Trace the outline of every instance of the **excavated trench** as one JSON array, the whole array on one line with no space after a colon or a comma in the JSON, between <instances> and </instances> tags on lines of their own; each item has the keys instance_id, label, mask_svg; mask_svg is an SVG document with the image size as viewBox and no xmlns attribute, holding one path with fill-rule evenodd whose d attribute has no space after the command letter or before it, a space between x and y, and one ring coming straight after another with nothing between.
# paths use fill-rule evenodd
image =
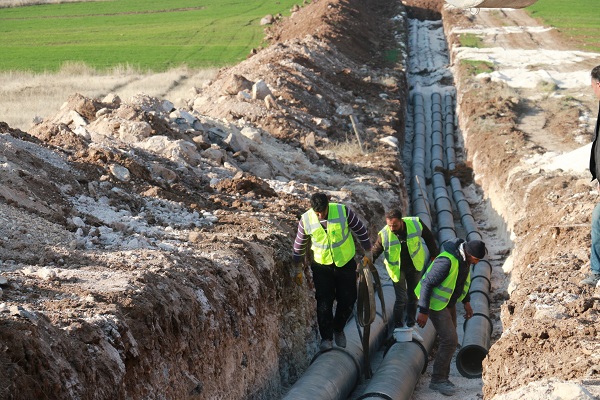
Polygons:
<instances>
[{"instance_id":1,"label":"excavated trench","mask_svg":"<svg viewBox=\"0 0 600 400\"><path fill-rule=\"evenodd\" d=\"M475 314L468 322L460 315L458 328L460 348L453 361L451 378L460 388L460 395L477 396L482 394L482 361L486 356L493 340L502 330L498 314L503 299L492 295L491 291L504 292L508 284L500 269L511 246L503 222L494 212L481 189L473 180L472 172L466 165L466 154L456 112L456 89L453 85L452 72L448 69L449 55L441 20L427 20L409 19L407 72L410 92L406 104L406 128L402 162L405 171L409 214L417 216L437 233L437 240L440 244L457 237L469 240L478 239L486 242L490 251L487 259L479 262L472 270L471 303ZM331 352L316 354L306 372L286 394L285 399L309 398L314 399L421 399L440 395L427 388L434 354L435 330L430 322L424 329L416 328L424 339L422 344L415 340L395 343L389 339L393 326L392 321L383 321L384 314L391 317L394 296L393 288L381 263L378 268L384 280L385 312L377 300L377 315L371 329L370 353L374 356L366 364L360 343L363 332L352 319L345 330L349 345L346 349L335 348ZM494 252L500 247L501 257Z\"/></svg>"}]
</instances>

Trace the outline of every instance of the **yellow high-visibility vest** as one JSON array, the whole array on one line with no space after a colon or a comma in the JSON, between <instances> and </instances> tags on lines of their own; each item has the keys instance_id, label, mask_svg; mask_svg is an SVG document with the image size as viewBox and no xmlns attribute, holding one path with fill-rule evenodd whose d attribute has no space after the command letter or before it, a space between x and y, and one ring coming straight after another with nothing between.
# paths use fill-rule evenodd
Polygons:
<instances>
[{"instance_id":1,"label":"yellow high-visibility vest","mask_svg":"<svg viewBox=\"0 0 600 400\"><path fill-rule=\"evenodd\" d=\"M379 233L384 251L384 263L389 275L393 282L398 282L400 277L401 242L387 224ZM424 267L426 255L421 239L422 235L422 225L417 217L404 217L403 220L407 230L407 238L406 242L410 257L416 270L421 271Z\"/></svg>"},{"instance_id":2,"label":"yellow high-visibility vest","mask_svg":"<svg viewBox=\"0 0 600 400\"><path fill-rule=\"evenodd\" d=\"M437 311L444 309L448 304L455 289L459 267L459 261L453 254L444 251L437 257L445 257L451 260L451 267L448 275L442 283L433 289L430 302L430 309ZM470 286L470 270L469 270L461 295L458 299L458 301L462 301L467 294ZM416 298L420 298L421 285L423 281L427 276L431 268L432 263L428 268L421 280L415 289Z\"/></svg>"},{"instance_id":3,"label":"yellow high-visibility vest","mask_svg":"<svg viewBox=\"0 0 600 400\"><path fill-rule=\"evenodd\" d=\"M327 222L327 232L322 226L317 215L312 208L302 215L302 220L305 234L311 236L311 248L313 252L314 261L319 264L326 265L334 264L338 267L343 266L351 260L355 254L355 245L347 221L347 213L345 205L336 203L329 203Z\"/></svg>"}]
</instances>

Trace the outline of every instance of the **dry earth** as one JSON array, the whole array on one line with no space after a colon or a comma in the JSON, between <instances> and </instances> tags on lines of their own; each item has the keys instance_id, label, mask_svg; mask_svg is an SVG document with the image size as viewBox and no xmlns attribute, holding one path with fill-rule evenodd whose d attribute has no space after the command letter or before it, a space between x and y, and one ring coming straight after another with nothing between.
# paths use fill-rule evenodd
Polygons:
<instances>
[{"instance_id":1,"label":"dry earth","mask_svg":"<svg viewBox=\"0 0 600 400\"><path fill-rule=\"evenodd\" d=\"M26 132L1 124L0 169L0 269L0 398L121 399L129 398L276 399L297 379L316 350L317 335L311 284L298 289L289 278L290 249L298 215L306 209L308 195L321 189L354 208L375 232L381 225L384 210L394 205L407 206L400 149L389 143L403 140L406 88L402 55L406 21L388 18L402 12L403 5L391 1L319 0L307 5L267 33L273 44L237 66L222 70L211 84L175 112L172 103L143 95L121 100L112 95L99 100L73 95L61 110ZM554 390L565 382L578 383L575 390L598 394L598 294L577 284L589 267L589 219L598 194L588 178L525 163L557 143L572 150L586 134L574 120L592 109L593 102L561 102L550 96L541 99L472 77L456 63L455 72L466 152L486 197L491 219L496 213L514 247L504 267L512 282L506 291L494 293L496 304L502 304L503 332L499 332L484 364L484 398L531 398L534 390ZM411 18L443 18L451 45L458 44L450 29L475 23L501 25L503 20L486 20L441 8L441 1L405 1ZM536 135L535 125L521 124L533 110L544 116L545 135ZM366 153L359 152L349 115L356 115ZM263 80L272 96L252 98L252 86ZM546 43L540 38L535 46L570 46L555 35ZM523 37L502 46L533 46ZM517 20L521 26L535 22ZM538 385L527 392L530 381Z\"/></svg>"},{"instance_id":2,"label":"dry earth","mask_svg":"<svg viewBox=\"0 0 600 400\"><path fill-rule=\"evenodd\" d=\"M373 227L381 225L384 208L407 203L396 141L401 142L404 123L401 104L406 95L403 71L383 58L388 45L396 45L395 33L404 34L403 21L380 22L399 12L391 2L319 1L303 8L269 33L273 44L234 68L221 71L213 83L182 109L173 110L173 103L141 94L125 100L112 95L97 100L74 94L58 112L26 132L1 125L1 212L0 398L123 399L127 398L270 399L279 397L286 386L295 381L315 352L317 339L313 297L310 287L296 288L289 276L291 247L298 216L308 207L307 197L319 189L350 205ZM356 116L365 152L358 150L349 114ZM262 88L253 99L252 86Z\"/></svg>"},{"instance_id":3,"label":"dry earth","mask_svg":"<svg viewBox=\"0 0 600 400\"><path fill-rule=\"evenodd\" d=\"M476 173L476 179L485 191L490 207L490 216L497 214L503 221L514 248L503 268L510 278L506 301L501 308L503 331L484 361L484 398L555 398L593 398L600 395L600 369L598 333L600 326L598 289L582 287L577 283L589 272L590 214L598 199L598 190L587 171L575 172L547 168L543 163L532 161L552 152L566 153L591 140L597 103L592 97L589 87L569 89L539 85L534 89L513 90L503 84L473 78L462 72L460 64L455 57L460 121L469 158ZM483 12L475 15L445 8L443 15L448 41L458 47L458 35L451 32L458 27L536 27L537 23L522 12L500 10ZM504 49L567 50L575 47L554 31L540 31L533 33L524 31L520 33L485 36L485 45ZM531 69L558 71L590 71L600 59L575 63L566 62L549 65L530 65Z\"/></svg>"}]
</instances>

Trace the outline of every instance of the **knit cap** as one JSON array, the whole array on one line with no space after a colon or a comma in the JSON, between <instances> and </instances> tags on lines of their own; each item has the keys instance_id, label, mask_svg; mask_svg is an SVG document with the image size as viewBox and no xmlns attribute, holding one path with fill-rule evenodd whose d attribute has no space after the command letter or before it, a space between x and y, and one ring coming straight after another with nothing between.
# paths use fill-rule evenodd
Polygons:
<instances>
[{"instance_id":1,"label":"knit cap","mask_svg":"<svg viewBox=\"0 0 600 400\"><path fill-rule=\"evenodd\" d=\"M467 253L474 257L478 259L480 259L484 258L487 252L486 248L485 243L479 240L471 240L465 244L465 249Z\"/></svg>"}]
</instances>

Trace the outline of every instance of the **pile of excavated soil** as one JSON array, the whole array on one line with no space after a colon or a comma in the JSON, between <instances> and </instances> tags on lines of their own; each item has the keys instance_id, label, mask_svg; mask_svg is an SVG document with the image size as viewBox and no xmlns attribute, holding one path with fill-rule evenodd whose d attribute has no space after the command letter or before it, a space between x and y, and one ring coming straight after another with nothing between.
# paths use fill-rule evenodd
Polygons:
<instances>
[{"instance_id":1,"label":"pile of excavated soil","mask_svg":"<svg viewBox=\"0 0 600 400\"><path fill-rule=\"evenodd\" d=\"M27 132L0 125L0 210L0 398L20 399L45 398L179 398L276 398L304 371L318 344L311 283L299 288L290 279L291 248L299 215L307 209L309 195L321 190L354 209L375 233L387 208L407 204L398 145L403 141L405 80L402 64L405 31L402 5L386 1L318 0L302 8L267 32L272 44L233 68L222 70L213 83L188 102L188 107L176 109L170 101L140 94L128 100L112 95L96 100L73 94L60 110ZM358 133L364 152L356 142Z\"/></svg>"},{"instance_id":2,"label":"pile of excavated soil","mask_svg":"<svg viewBox=\"0 0 600 400\"><path fill-rule=\"evenodd\" d=\"M506 294L508 298L501 306L502 331L483 362L484 397L498 399L527 399L594 398L600 395L600 343L597 338L600 327L600 289L580 285L579 281L589 273L590 221L592 210L598 200L598 189L587 170L576 171L550 168L536 161L553 152L567 153L582 146L580 131L583 118L594 113L595 101L577 100L592 89L586 86L572 90L556 88L556 92L543 95L541 86L532 91L509 88L506 84L476 77L456 58L454 64L460 113L459 119L465 140L465 148L476 175L476 181L484 189L491 212L502 218L514 248L502 270L511 278ZM487 12L475 16L459 10L444 9L444 22L453 56L460 44L460 35L452 31L459 28L501 29L517 20L526 26L536 22L517 12L507 14ZM487 45L511 51L517 49L536 51L573 48L554 32L539 31L540 35L530 33L490 35L496 42ZM583 63L558 63L554 66L532 64L529 68L548 68L564 72L584 70L589 71L595 62L588 60ZM548 122L539 128L524 123L533 103L540 117ZM594 124L591 120L584 135L590 139ZM500 63L493 68L503 68Z\"/></svg>"}]
</instances>

